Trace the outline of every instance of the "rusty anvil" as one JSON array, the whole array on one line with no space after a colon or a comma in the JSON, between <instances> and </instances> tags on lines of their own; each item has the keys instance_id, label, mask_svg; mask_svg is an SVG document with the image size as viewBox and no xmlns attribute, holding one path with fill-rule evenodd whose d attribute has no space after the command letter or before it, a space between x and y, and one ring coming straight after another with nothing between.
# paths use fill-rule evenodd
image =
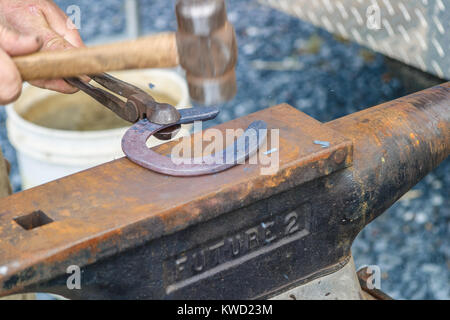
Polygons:
<instances>
[{"instance_id":1,"label":"rusty anvil","mask_svg":"<svg viewBox=\"0 0 450 320\"><path fill-rule=\"evenodd\" d=\"M321 123L284 103L221 125L219 129L244 127L257 118L266 121L269 129L279 129L279 170L271 175L260 175L261 165L242 165L218 174L191 178L171 177L146 170L125 159L120 159L11 196L0 200L0 295L28 292L50 292L74 299L246 299L288 297L296 296L305 286L340 272L351 263L351 245L357 234L448 156L450 149L450 82L326 123ZM81 290L67 288L68 268L74 265L81 267ZM171 143L155 148L160 153L169 152ZM314 143L315 140L327 141L330 145L325 148Z\"/></svg>"}]
</instances>

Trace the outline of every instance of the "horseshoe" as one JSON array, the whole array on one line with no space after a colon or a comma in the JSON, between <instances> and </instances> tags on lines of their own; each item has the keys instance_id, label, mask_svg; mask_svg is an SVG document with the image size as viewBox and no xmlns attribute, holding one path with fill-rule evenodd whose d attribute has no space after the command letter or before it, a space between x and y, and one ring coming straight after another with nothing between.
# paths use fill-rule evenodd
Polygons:
<instances>
[{"instance_id":1,"label":"horseshoe","mask_svg":"<svg viewBox=\"0 0 450 320\"><path fill-rule=\"evenodd\" d=\"M156 124L144 119L137 122L126 132L122 140L122 149L129 160L147 169L164 174L174 176L197 176L211 174L221 172L241 163L257 152L260 146L266 141L267 131L267 124L263 121L256 121L251 123L242 135L222 151L212 155L188 159L176 158L162 155L150 149L146 145L146 141L153 135L171 126L212 119L218 115L219 110L215 108L198 107L196 108L184 109L178 110L181 116L178 122L166 125Z\"/></svg>"}]
</instances>

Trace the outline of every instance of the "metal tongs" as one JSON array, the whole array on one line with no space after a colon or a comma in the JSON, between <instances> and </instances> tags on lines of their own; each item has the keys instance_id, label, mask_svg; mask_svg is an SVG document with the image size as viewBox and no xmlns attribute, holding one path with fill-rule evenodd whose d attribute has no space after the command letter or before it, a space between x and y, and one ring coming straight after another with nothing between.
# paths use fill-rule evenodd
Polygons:
<instances>
[{"instance_id":1,"label":"metal tongs","mask_svg":"<svg viewBox=\"0 0 450 320\"><path fill-rule=\"evenodd\" d=\"M112 111L124 120L134 123L143 119L147 119L153 123L162 125L173 124L180 120L180 114L174 106L166 103L160 103L154 100L153 97L141 89L131 84L118 79L107 73L90 76L90 78L105 88L118 95L123 97L128 100L125 101L107 91L92 85L77 78L66 78L65 80L70 84L76 87L87 94ZM175 136L181 126L175 125L163 131L159 132L154 136L161 140L168 140Z\"/></svg>"},{"instance_id":2,"label":"metal tongs","mask_svg":"<svg viewBox=\"0 0 450 320\"><path fill-rule=\"evenodd\" d=\"M124 120L135 123L125 134L122 140L122 148L128 159L141 166L160 173L176 176L196 176L220 172L243 162L257 151L260 146L265 142L267 127L264 121L256 121L250 124L242 136L220 153L186 160L169 157L157 153L146 146L146 142L152 135L162 140L170 140L179 130L181 124L185 124L213 119L219 114L219 109L210 107L197 107L178 110L170 104L156 102L149 94L137 87L104 73L99 75L90 76L91 79L119 96L124 97L126 101L103 89L96 87L77 78L65 79L68 83L78 88L111 110Z\"/></svg>"}]
</instances>

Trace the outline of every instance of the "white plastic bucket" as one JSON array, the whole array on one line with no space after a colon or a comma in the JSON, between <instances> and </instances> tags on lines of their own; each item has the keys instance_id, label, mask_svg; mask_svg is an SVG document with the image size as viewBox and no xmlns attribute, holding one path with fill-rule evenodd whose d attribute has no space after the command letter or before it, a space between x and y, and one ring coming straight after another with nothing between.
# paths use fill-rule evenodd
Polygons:
<instances>
[{"instance_id":1,"label":"white plastic bucket","mask_svg":"<svg viewBox=\"0 0 450 320\"><path fill-rule=\"evenodd\" d=\"M128 127L107 130L87 131L76 131L53 129L37 125L22 118L36 103L53 95L63 95L53 92L26 85L20 98L15 104L7 106L7 129L9 138L17 153L19 168L22 180L22 189L27 189L95 166L124 156L121 147L121 140ZM117 72L112 74L125 81L131 83L144 89L148 89L149 83L154 85L151 92L157 94L163 94L171 98L179 109L189 107L190 105L187 83L183 78L174 71L152 69L148 70ZM189 134L191 126L184 126L174 139ZM152 137L147 144L150 148L164 142ZM85 94L80 92L73 96Z\"/></svg>"}]
</instances>

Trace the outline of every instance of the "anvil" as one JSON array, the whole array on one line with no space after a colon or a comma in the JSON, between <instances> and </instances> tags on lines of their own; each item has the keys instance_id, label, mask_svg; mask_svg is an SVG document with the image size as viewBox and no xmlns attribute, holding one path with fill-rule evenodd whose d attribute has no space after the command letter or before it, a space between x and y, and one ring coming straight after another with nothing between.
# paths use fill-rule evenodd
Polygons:
<instances>
[{"instance_id":1,"label":"anvil","mask_svg":"<svg viewBox=\"0 0 450 320\"><path fill-rule=\"evenodd\" d=\"M173 177L147 170L124 158L72 175L0 200L0 295L28 292L51 292L73 299L244 299L273 298L342 271L351 263L351 245L357 234L448 156L450 149L450 84L448 83L326 123L321 123L285 103L232 121L217 127L223 131L227 128L245 128L254 120L265 120L268 129L267 150L276 150L280 168L270 174L261 174L262 165L246 163L216 174L196 177ZM67 269L77 265L81 270L81 289L69 289ZM279 143L274 149L270 133L273 128L279 130ZM175 142L153 149L162 154L169 153Z\"/></svg>"}]
</instances>

